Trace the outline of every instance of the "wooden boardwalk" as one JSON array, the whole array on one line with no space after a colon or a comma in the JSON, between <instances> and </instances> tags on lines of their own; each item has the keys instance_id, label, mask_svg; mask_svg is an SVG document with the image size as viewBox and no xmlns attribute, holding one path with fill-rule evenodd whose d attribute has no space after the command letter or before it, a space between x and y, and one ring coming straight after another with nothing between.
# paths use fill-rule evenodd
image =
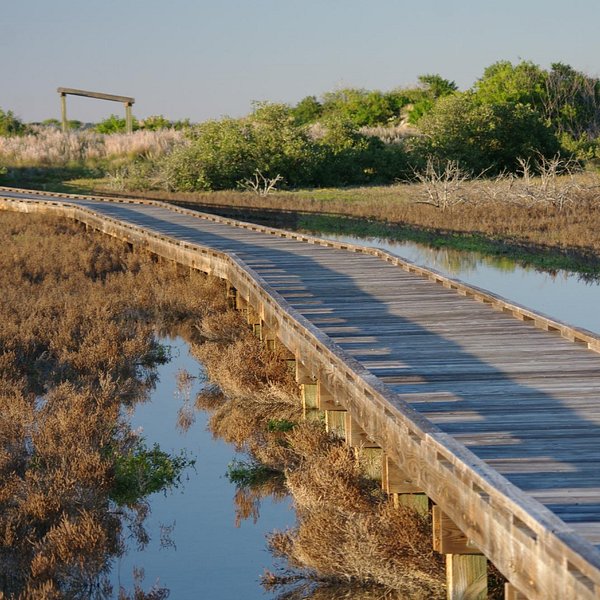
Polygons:
<instances>
[{"instance_id":1,"label":"wooden boardwalk","mask_svg":"<svg viewBox=\"0 0 600 600\"><path fill-rule=\"evenodd\" d=\"M44 210L58 209L65 202L94 212L93 227L105 219L129 225L133 241L140 241L140 231L150 232L155 240L176 240L182 253L197 245L217 251L208 270L234 278L223 256L234 258L265 294L256 310L300 358L314 376L326 381L359 423L419 488L423 489L523 594L530 598L600 598L600 342L594 334L569 327L428 271L372 250L356 248L256 226L239 226L227 219L201 216L154 202L114 202L46 196L0 189L5 207L27 211L26 202L42 203ZM299 324L304 339L296 342L292 339ZM345 373L334 373L338 359L344 363ZM385 418L395 423L396 431L382 423ZM241 291L248 283L231 281ZM283 318L278 311L290 306ZM248 290L247 299L259 298Z\"/></svg>"}]
</instances>

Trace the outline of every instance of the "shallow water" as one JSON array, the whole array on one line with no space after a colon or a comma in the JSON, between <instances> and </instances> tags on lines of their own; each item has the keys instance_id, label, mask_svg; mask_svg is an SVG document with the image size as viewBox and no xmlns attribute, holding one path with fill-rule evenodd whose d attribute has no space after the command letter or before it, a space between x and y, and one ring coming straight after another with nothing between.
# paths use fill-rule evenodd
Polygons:
<instances>
[{"instance_id":1,"label":"shallow water","mask_svg":"<svg viewBox=\"0 0 600 600\"><path fill-rule=\"evenodd\" d=\"M159 381L148 402L138 405L132 418L133 429L142 428L149 447L157 441L163 450L177 454L184 449L196 459L195 471L189 468L180 488L166 494L153 494L149 500L151 512L145 524L152 540L144 550L138 552L134 546L114 565L112 581L116 591L120 584L128 590L133 590L133 567L144 568L145 577L142 587L147 591L156 581L171 591L170 598L208 598L222 600L269 598L258 581L265 568L272 568L273 561L266 547L266 534L274 529L284 529L294 524L295 516L289 500L277 503L266 498L261 504L260 518L256 524L249 520L236 529L233 499L235 487L225 476L227 466L236 455L232 446L213 438L206 426L208 415L203 411L196 411L196 421L185 434L176 428L178 410L182 404L181 392L177 389L177 372L183 369L196 376L201 375L201 366L189 353L185 341L178 339L162 341L172 348L172 361L158 368ZM175 546L160 547L161 525L174 528L170 536ZM194 379L190 392L192 403L201 386L201 379Z\"/></svg>"},{"instance_id":2,"label":"shallow water","mask_svg":"<svg viewBox=\"0 0 600 600\"><path fill-rule=\"evenodd\" d=\"M432 268L444 274L490 291L511 301L558 320L600 334L600 282L587 282L580 275L561 270L553 274L539 271L531 267L523 267L513 260L486 256L479 253L444 249L436 249L411 242L399 242L382 239L320 233L314 232L318 237L366 246L381 248L393 254L409 260L421 266Z\"/></svg>"}]
</instances>

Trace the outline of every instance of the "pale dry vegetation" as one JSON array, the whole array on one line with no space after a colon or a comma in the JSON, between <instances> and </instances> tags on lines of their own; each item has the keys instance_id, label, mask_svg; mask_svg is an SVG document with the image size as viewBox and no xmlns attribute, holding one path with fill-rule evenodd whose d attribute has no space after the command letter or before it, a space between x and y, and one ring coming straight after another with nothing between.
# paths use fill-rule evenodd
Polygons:
<instances>
[{"instance_id":1,"label":"pale dry vegetation","mask_svg":"<svg viewBox=\"0 0 600 600\"><path fill-rule=\"evenodd\" d=\"M0 136L0 164L16 167L59 167L74 164L88 164L108 159L123 158L131 159L138 156L154 158L164 155L177 143L182 143L184 136L182 132L172 129L163 129L156 131L139 130L131 134L101 134L91 131L73 131L64 133L58 129L47 127L39 127L27 135L10 137Z\"/></svg>"},{"instance_id":2,"label":"pale dry vegetation","mask_svg":"<svg viewBox=\"0 0 600 600\"><path fill-rule=\"evenodd\" d=\"M138 449L142 440L130 429L121 407L143 399L154 378L154 366L166 358L163 348L155 342L154 323L170 328L185 325L191 333L204 316L226 310L223 288L215 281L165 263L157 264L148 256L131 253L121 244L102 238L102 243L75 225L47 217L0 213L0 365L0 598L79 598L104 597L110 593L106 577L111 559L123 550L123 535L130 526L142 544L147 538L141 523L147 511L144 498L150 482L143 479L126 480L132 500L124 504L114 498L120 462ZM136 598L144 597L139 585L134 592Z\"/></svg>"}]
</instances>

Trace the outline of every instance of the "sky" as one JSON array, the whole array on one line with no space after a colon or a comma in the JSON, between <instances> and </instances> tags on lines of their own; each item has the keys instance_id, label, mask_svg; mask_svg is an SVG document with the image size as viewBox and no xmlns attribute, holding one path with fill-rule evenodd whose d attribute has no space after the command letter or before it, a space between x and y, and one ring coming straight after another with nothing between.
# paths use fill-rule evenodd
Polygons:
<instances>
[{"instance_id":1,"label":"sky","mask_svg":"<svg viewBox=\"0 0 600 600\"><path fill-rule=\"evenodd\" d=\"M193 121L248 114L254 100L295 103L304 97L346 87L386 90L415 84L420 74L437 73L456 82L462 90L469 88L489 65L499 60L529 60L548 68L552 62L564 62L591 75L600 76L600 0L590 0L350 0L1 0L0 67L0 108L13 111L26 122L61 116L57 87L69 87L135 97L134 115L140 118L161 113L171 119L189 118ZM118 103L68 96L68 117L84 121L96 121L125 111Z\"/></svg>"}]
</instances>

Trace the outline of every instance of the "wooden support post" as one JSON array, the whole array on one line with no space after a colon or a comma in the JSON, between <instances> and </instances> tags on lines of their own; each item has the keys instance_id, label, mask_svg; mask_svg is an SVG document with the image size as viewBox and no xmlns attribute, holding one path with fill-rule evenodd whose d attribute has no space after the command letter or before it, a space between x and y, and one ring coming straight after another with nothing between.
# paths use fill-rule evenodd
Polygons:
<instances>
[{"instance_id":1,"label":"wooden support post","mask_svg":"<svg viewBox=\"0 0 600 600\"><path fill-rule=\"evenodd\" d=\"M423 515L429 515L429 500L426 494L424 494L420 487L416 486L410 478L406 476L403 472L388 456L384 455L382 461L382 489L393 497L393 502L396 507L403 506L409 507Z\"/></svg>"},{"instance_id":2,"label":"wooden support post","mask_svg":"<svg viewBox=\"0 0 600 600\"><path fill-rule=\"evenodd\" d=\"M358 425L349 412L345 414L346 421L345 425L346 437L346 443L350 446L357 448L361 447L364 448L379 448L378 444L370 440L362 428Z\"/></svg>"},{"instance_id":3,"label":"wooden support post","mask_svg":"<svg viewBox=\"0 0 600 600\"><path fill-rule=\"evenodd\" d=\"M66 100L66 94L62 93L60 94L61 108L61 116L62 132L66 133L68 129L67 111Z\"/></svg>"},{"instance_id":4,"label":"wooden support post","mask_svg":"<svg viewBox=\"0 0 600 600\"><path fill-rule=\"evenodd\" d=\"M451 554L474 555L481 554L480 550L473 544L447 515L441 510L439 506L433 506L432 511L433 539L434 550L442 554Z\"/></svg>"},{"instance_id":5,"label":"wooden support post","mask_svg":"<svg viewBox=\"0 0 600 600\"><path fill-rule=\"evenodd\" d=\"M448 600L487 600L487 560L448 516L443 513L438 505L432 508L433 524L433 546L435 551L446 555L446 573L447 595Z\"/></svg>"},{"instance_id":6,"label":"wooden support post","mask_svg":"<svg viewBox=\"0 0 600 600\"><path fill-rule=\"evenodd\" d=\"M237 308L237 301L236 303L237 296L237 289L228 282L226 284L226 295L227 303L230 308Z\"/></svg>"},{"instance_id":7,"label":"wooden support post","mask_svg":"<svg viewBox=\"0 0 600 600\"><path fill-rule=\"evenodd\" d=\"M261 319L261 341L263 341L267 348L271 350L275 350L277 343L277 335L272 329L268 327L263 319Z\"/></svg>"},{"instance_id":8,"label":"wooden support post","mask_svg":"<svg viewBox=\"0 0 600 600\"><path fill-rule=\"evenodd\" d=\"M527 600L526 596L520 592L511 584L507 582L505 586L504 600Z\"/></svg>"},{"instance_id":9,"label":"wooden support post","mask_svg":"<svg viewBox=\"0 0 600 600\"><path fill-rule=\"evenodd\" d=\"M126 123L126 133L130 135L133 131L133 126L132 107L132 103L127 102L125 103Z\"/></svg>"},{"instance_id":10,"label":"wooden support post","mask_svg":"<svg viewBox=\"0 0 600 600\"><path fill-rule=\"evenodd\" d=\"M446 572L447 594L448 600L487 600L487 559L482 555L446 554Z\"/></svg>"},{"instance_id":11,"label":"wooden support post","mask_svg":"<svg viewBox=\"0 0 600 600\"><path fill-rule=\"evenodd\" d=\"M345 410L325 410L325 422L326 430L334 434L338 437L345 440L346 435L345 428Z\"/></svg>"}]
</instances>

